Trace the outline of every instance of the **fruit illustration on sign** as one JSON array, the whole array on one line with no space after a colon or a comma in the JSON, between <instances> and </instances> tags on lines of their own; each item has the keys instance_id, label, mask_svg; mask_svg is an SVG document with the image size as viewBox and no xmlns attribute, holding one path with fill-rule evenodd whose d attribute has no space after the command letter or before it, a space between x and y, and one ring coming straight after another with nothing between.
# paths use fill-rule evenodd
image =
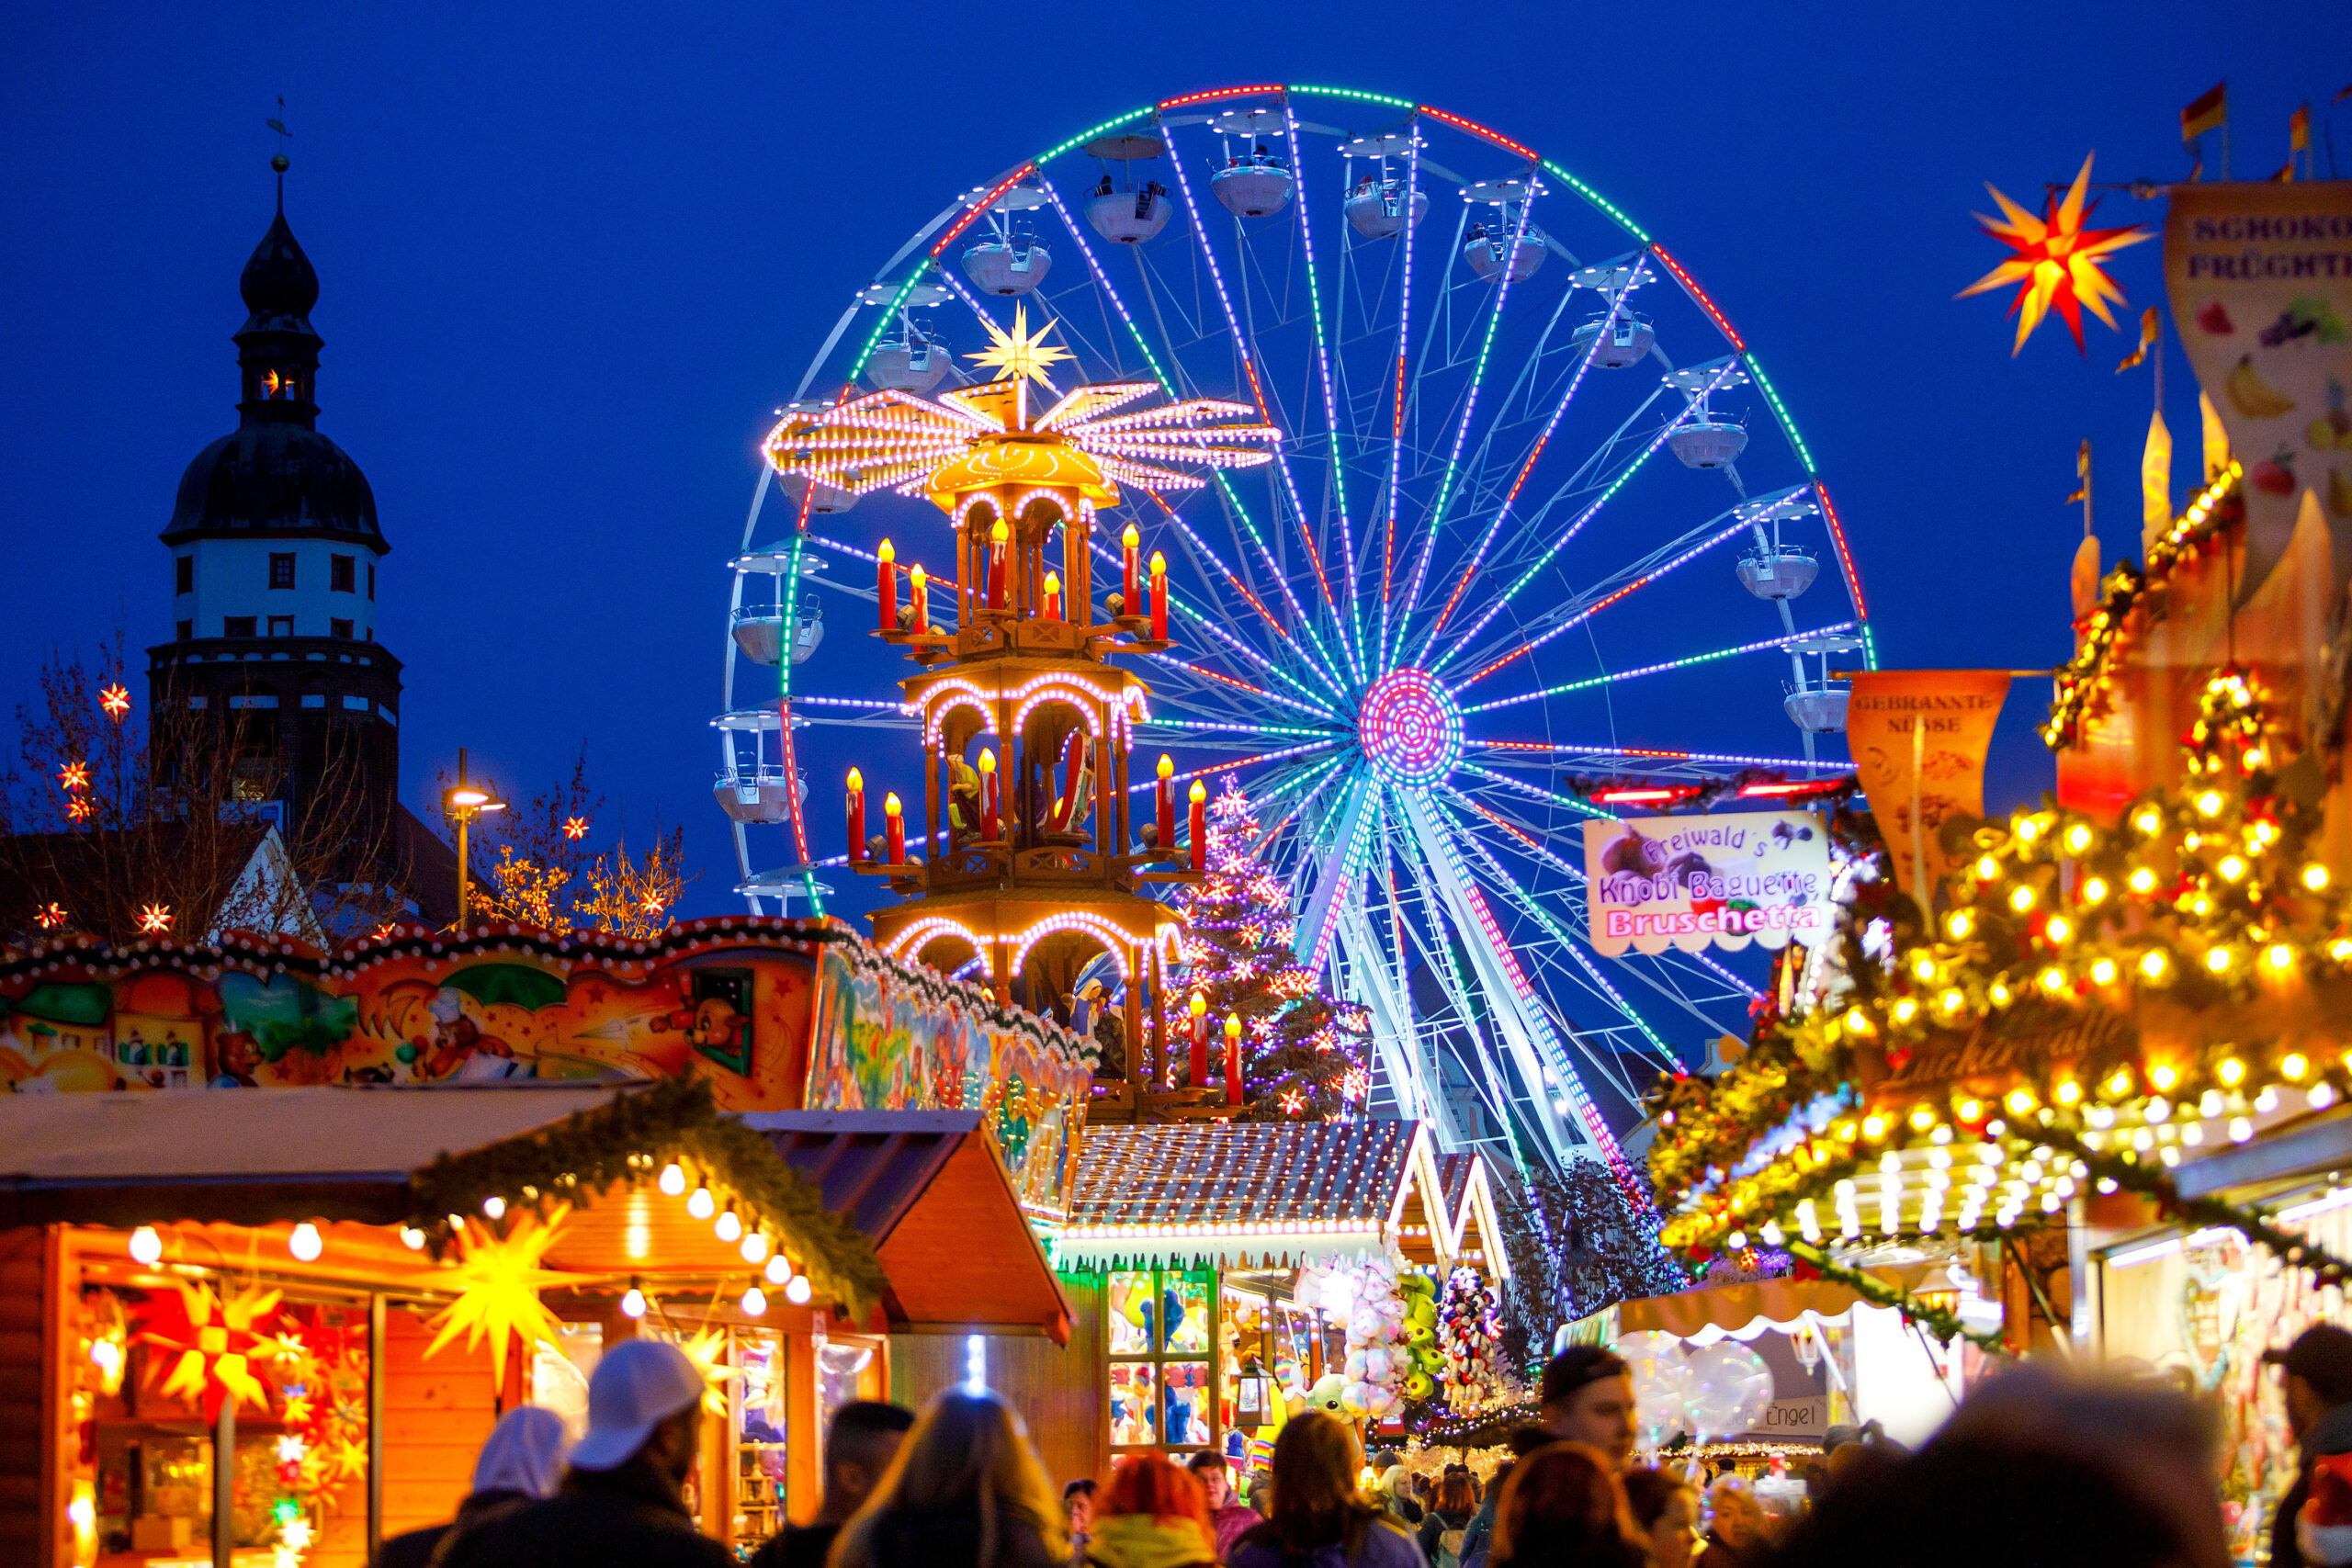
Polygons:
<instances>
[{"instance_id":1,"label":"fruit illustration on sign","mask_svg":"<svg viewBox=\"0 0 2352 1568\"><path fill-rule=\"evenodd\" d=\"M2282 446L2272 457L2256 465L2252 471L2251 481L2256 490L2265 493L2280 496L2294 495L2297 486L2291 466L2293 453Z\"/></svg>"},{"instance_id":2,"label":"fruit illustration on sign","mask_svg":"<svg viewBox=\"0 0 2352 1568\"><path fill-rule=\"evenodd\" d=\"M2224 380L2224 390L2231 403L2241 415L2250 419L2266 419L2278 417L2294 410L2296 403L2266 382L2255 369L2251 354L2242 357Z\"/></svg>"},{"instance_id":3,"label":"fruit illustration on sign","mask_svg":"<svg viewBox=\"0 0 2352 1568\"><path fill-rule=\"evenodd\" d=\"M2352 518L2352 482L2347 482L2337 469L2331 467L2326 492L2326 506L2329 513L2336 517Z\"/></svg>"},{"instance_id":4,"label":"fruit illustration on sign","mask_svg":"<svg viewBox=\"0 0 2352 1568\"><path fill-rule=\"evenodd\" d=\"M2207 305L2196 317L2199 326L2206 333L2212 335L2229 335L2234 333L2234 326L2222 301L2216 299Z\"/></svg>"},{"instance_id":5,"label":"fruit illustration on sign","mask_svg":"<svg viewBox=\"0 0 2352 1568\"><path fill-rule=\"evenodd\" d=\"M2265 346L2275 347L2307 336L2322 344L2342 344L2352 338L2345 323L2327 300L2313 296L2293 299L2274 322L2261 331L2259 340Z\"/></svg>"},{"instance_id":6,"label":"fruit illustration on sign","mask_svg":"<svg viewBox=\"0 0 2352 1568\"><path fill-rule=\"evenodd\" d=\"M2328 412L2307 425L2306 435L2311 446L2320 448L2352 446L2352 415L2346 412L2344 388L2335 378L2330 378L2327 386Z\"/></svg>"}]
</instances>

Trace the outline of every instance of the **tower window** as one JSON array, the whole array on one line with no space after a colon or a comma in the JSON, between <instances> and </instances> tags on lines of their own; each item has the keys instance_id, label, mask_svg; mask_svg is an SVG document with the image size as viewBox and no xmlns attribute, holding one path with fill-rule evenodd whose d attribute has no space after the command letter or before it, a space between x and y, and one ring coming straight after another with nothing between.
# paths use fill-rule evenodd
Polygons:
<instances>
[{"instance_id":1,"label":"tower window","mask_svg":"<svg viewBox=\"0 0 2352 1568\"><path fill-rule=\"evenodd\" d=\"M367 596L372 602L376 596L376 563L372 560L367 564Z\"/></svg>"},{"instance_id":2,"label":"tower window","mask_svg":"<svg viewBox=\"0 0 2352 1568\"><path fill-rule=\"evenodd\" d=\"M223 617L223 637L230 638L251 638L256 635L256 618L249 615Z\"/></svg>"},{"instance_id":3,"label":"tower window","mask_svg":"<svg viewBox=\"0 0 2352 1568\"><path fill-rule=\"evenodd\" d=\"M192 557L177 557L175 560L175 594L187 594L194 592L194 561Z\"/></svg>"},{"instance_id":4,"label":"tower window","mask_svg":"<svg viewBox=\"0 0 2352 1568\"><path fill-rule=\"evenodd\" d=\"M346 555L333 555L331 558L330 592L355 592L356 561L354 557Z\"/></svg>"},{"instance_id":5,"label":"tower window","mask_svg":"<svg viewBox=\"0 0 2352 1568\"><path fill-rule=\"evenodd\" d=\"M290 615L273 615L268 617L267 626L268 635L273 637L292 637L294 633L294 617Z\"/></svg>"},{"instance_id":6,"label":"tower window","mask_svg":"<svg viewBox=\"0 0 2352 1568\"><path fill-rule=\"evenodd\" d=\"M289 590L295 587L295 556L292 552L281 553L271 553L269 557L269 586L272 590L286 589Z\"/></svg>"},{"instance_id":7,"label":"tower window","mask_svg":"<svg viewBox=\"0 0 2352 1568\"><path fill-rule=\"evenodd\" d=\"M183 641L194 640L194 621L183 619L176 622L175 629L176 640Z\"/></svg>"},{"instance_id":8,"label":"tower window","mask_svg":"<svg viewBox=\"0 0 2352 1568\"><path fill-rule=\"evenodd\" d=\"M354 621L350 619L331 619L331 637L337 639L349 640L354 639Z\"/></svg>"}]
</instances>

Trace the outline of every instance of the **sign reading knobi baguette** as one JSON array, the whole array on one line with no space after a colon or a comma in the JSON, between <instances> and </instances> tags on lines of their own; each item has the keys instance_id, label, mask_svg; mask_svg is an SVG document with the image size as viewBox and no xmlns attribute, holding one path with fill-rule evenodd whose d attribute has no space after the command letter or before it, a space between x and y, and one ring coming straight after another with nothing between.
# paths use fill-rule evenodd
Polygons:
<instances>
[{"instance_id":1,"label":"sign reading knobi baguette","mask_svg":"<svg viewBox=\"0 0 2352 1568\"><path fill-rule=\"evenodd\" d=\"M1737 951L1754 942L1777 949L1793 939L1809 946L1820 942L1831 930L1830 863L1826 829L1808 813L1779 811L1584 823L1590 944L1604 954L1660 953L1670 944L1690 953L1711 946Z\"/></svg>"}]
</instances>

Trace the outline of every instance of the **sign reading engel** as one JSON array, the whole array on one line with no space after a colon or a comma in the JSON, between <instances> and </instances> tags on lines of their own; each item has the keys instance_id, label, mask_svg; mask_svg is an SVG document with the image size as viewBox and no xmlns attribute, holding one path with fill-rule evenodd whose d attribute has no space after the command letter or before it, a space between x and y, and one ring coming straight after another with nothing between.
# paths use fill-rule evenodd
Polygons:
<instances>
[{"instance_id":1,"label":"sign reading engel","mask_svg":"<svg viewBox=\"0 0 2352 1568\"><path fill-rule=\"evenodd\" d=\"M1831 931L1830 865L1826 828L1816 817L1804 812L1753 812L1697 817L1588 821L1584 824L1590 940L1596 950L1613 956L1632 948L1646 953L1662 953L1669 943L1692 953L1711 945L1736 951L1755 941L1775 949L1792 940L1814 946Z\"/></svg>"}]
</instances>

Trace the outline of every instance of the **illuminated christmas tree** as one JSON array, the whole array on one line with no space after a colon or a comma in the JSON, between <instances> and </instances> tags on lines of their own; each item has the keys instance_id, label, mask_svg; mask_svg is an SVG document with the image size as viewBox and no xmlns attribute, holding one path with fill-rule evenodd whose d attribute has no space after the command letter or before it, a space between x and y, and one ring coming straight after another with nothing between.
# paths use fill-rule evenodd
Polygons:
<instances>
[{"instance_id":1,"label":"illuminated christmas tree","mask_svg":"<svg viewBox=\"0 0 2352 1568\"><path fill-rule=\"evenodd\" d=\"M1221 1083L1226 1019L1242 1020L1243 1120L1329 1119L1362 1111L1370 1088L1369 1022L1363 1008L1331 998L1293 952L1295 920L1287 887L1262 859L1264 840L1250 803L1235 775L1227 774L1210 806L1204 879L1180 895L1182 974L1171 987L1171 1033L1192 997L1205 998L1211 1081ZM1171 1041L1170 1066L1179 1074L1188 1073L1188 1051Z\"/></svg>"}]
</instances>

